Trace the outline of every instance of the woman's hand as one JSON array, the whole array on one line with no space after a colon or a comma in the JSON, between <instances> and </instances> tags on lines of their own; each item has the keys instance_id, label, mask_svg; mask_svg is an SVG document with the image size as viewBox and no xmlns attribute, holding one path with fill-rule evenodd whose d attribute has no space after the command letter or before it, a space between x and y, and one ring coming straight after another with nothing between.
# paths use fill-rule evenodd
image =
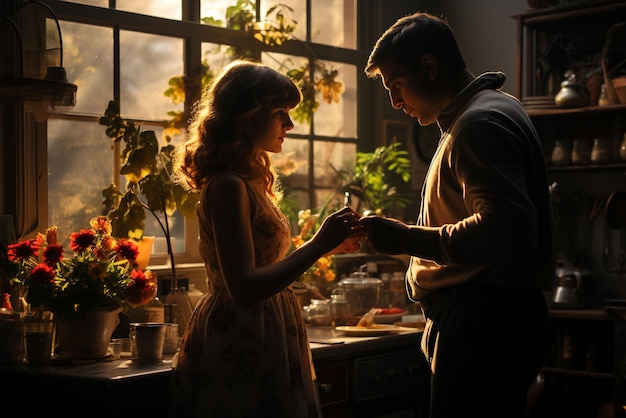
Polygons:
<instances>
[{"instance_id":1,"label":"woman's hand","mask_svg":"<svg viewBox=\"0 0 626 418\"><path fill-rule=\"evenodd\" d=\"M386 254L407 254L406 247L407 234L410 228L404 223L392 218L385 218L378 216L368 216L361 218L360 222L367 236L368 244L373 251Z\"/></svg>"},{"instance_id":2,"label":"woman's hand","mask_svg":"<svg viewBox=\"0 0 626 418\"><path fill-rule=\"evenodd\" d=\"M358 250L362 241L365 237L364 230L359 221L360 217L354 210L349 207L343 207L343 208L331 214L325 218L320 227L311 240L321 247L327 255L334 254L341 252L353 252Z\"/></svg>"}]
</instances>

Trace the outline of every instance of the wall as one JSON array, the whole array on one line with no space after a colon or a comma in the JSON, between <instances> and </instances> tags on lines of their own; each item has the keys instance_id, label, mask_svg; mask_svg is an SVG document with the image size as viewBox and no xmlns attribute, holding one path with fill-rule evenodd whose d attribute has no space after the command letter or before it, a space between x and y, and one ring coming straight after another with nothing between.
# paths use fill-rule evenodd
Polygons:
<instances>
[{"instance_id":1,"label":"wall","mask_svg":"<svg viewBox=\"0 0 626 418\"><path fill-rule=\"evenodd\" d=\"M475 0L471 1L459 0L418 0L421 10L446 18L455 32L461 51L465 57L468 68L476 75L488 71L502 70L508 77L502 89L514 95L515 89L517 34L517 22L512 16L528 9L527 0Z\"/></svg>"}]
</instances>

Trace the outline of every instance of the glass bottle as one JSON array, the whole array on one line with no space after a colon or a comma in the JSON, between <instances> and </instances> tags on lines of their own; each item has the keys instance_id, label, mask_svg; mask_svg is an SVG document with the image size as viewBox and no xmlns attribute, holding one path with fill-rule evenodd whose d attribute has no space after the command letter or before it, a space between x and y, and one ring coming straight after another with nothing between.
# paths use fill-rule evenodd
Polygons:
<instances>
[{"instance_id":1,"label":"glass bottle","mask_svg":"<svg viewBox=\"0 0 626 418\"><path fill-rule=\"evenodd\" d=\"M607 89L605 84L602 84L601 87L600 94L598 100L598 106L602 106L609 105L610 101L608 96Z\"/></svg>"},{"instance_id":2,"label":"glass bottle","mask_svg":"<svg viewBox=\"0 0 626 418\"><path fill-rule=\"evenodd\" d=\"M143 308L145 322L165 323L164 309L164 305L156 295L152 300L147 303Z\"/></svg>"},{"instance_id":3,"label":"glass bottle","mask_svg":"<svg viewBox=\"0 0 626 418\"><path fill-rule=\"evenodd\" d=\"M170 290L165 299L166 304L177 305L177 323L179 323L179 331L180 335L183 335L193 310L186 287L175 287L174 289ZM179 286L176 283L175 286Z\"/></svg>"}]
</instances>

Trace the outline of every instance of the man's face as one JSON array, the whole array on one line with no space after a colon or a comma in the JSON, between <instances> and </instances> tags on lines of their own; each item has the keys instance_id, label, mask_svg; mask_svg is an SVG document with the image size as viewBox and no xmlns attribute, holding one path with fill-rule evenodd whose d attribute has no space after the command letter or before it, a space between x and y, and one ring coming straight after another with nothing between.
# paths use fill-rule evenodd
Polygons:
<instances>
[{"instance_id":1,"label":"man's face","mask_svg":"<svg viewBox=\"0 0 626 418\"><path fill-rule=\"evenodd\" d=\"M417 71L405 66L392 63L383 63L379 68L382 79L383 85L388 92L392 107L396 109L401 109L412 117L417 119L420 125L426 126L436 122L439 112L435 94L428 71L421 68Z\"/></svg>"}]
</instances>

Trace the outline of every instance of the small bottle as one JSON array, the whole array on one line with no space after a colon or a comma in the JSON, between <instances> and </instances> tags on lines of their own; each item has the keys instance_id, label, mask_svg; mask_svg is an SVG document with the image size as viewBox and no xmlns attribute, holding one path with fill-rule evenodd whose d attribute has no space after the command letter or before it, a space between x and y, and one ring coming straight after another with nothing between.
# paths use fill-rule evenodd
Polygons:
<instances>
[{"instance_id":1,"label":"small bottle","mask_svg":"<svg viewBox=\"0 0 626 418\"><path fill-rule=\"evenodd\" d=\"M163 303L159 300L158 296L156 296L144 306L144 318L146 322L165 323L164 307Z\"/></svg>"},{"instance_id":2,"label":"small bottle","mask_svg":"<svg viewBox=\"0 0 626 418\"><path fill-rule=\"evenodd\" d=\"M610 101L607 93L607 89L605 84L602 84L601 87L600 94L598 100L598 106L605 106L610 104Z\"/></svg>"},{"instance_id":3,"label":"small bottle","mask_svg":"<svg viewBox=\"0 0 626 418\"><path fill-rule=\"evenodd\" d=\"M406 300L405 273L400 271L398 272L394 272L392 277L390 291L391 292L390 307L398 307L403 308L407 305Z\"/></svg>"},{"instance_id":4,"label":"small bottle","mask_svg":"<svg viewBox=\"0 0 626 418\"><path fill-rule=\"evenodd\" d=\"M195 284L191 283L189 285L188 295L193 309L195 307L200 300L204 295L204 293L195 287Z\"/></svg>"}]
</instances>

